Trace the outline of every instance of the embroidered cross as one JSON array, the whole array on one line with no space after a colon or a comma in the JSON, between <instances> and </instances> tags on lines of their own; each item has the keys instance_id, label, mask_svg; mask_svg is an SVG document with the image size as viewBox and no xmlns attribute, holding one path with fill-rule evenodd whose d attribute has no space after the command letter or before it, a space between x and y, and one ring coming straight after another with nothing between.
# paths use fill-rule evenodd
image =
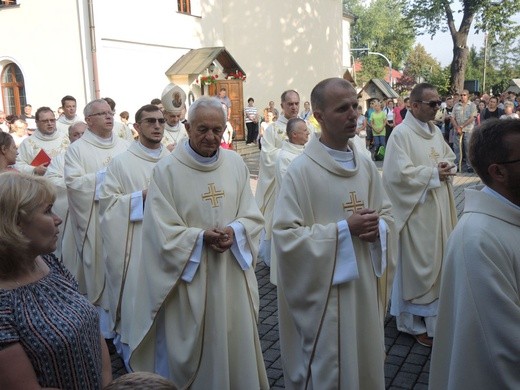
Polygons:
<instances>
[{"instance_id":1,"label":"embroidered cross","mask_svg":"<svg viewBox=\"0 0 520 390\"><path fill-rule=\"evenodd\" d=\"M214 183L209 183L208 186L209 191L206 193L202 194L202 199L205 200L209 200L211 203L211 207L215 208L219 206L218 201L218 199L224 197L225 194L224 191L217 191Z\"/></svg>"},{"instance_id":2,"label":"embroidered cross","mask_svg":"<svg viewBox=\"0 0 520 390\"><path fill-rule=\"evenodd\" d=\"M440 155L435 150L432 146L431 148L431 151L429 155L429 158L435 162L438 162L438 159Z\"/></svg>"},{"instance_id":3,"label":"embroidered cross","mask_svg":"<svg viewBox=\"0 0 520 390\"><path fill-rule=\"evenodd\" d=\"M358 201L356 192L355 191L353 192L349 192L350 196L350 201L349 203L345 203L343 204L343 208L348 211L352 211L352 213L356 213L355 212L363 209L364 207L364 202L362 201Z\"/></svg>"}]
</instances>

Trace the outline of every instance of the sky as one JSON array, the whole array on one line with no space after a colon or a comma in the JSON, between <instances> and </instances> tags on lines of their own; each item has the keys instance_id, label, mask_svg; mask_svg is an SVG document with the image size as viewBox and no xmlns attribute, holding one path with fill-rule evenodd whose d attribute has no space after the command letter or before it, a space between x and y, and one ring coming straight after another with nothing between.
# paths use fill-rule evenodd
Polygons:
<instances>
[{"instance_id":1,"label":"sky","mask_svg":"<svg viewBox=\"0 0 520 390\"><path fill-rule=\"evenodd\" d=\"M440 62L443 67L450 65L453 57L453 44L451 36L449 32L443 33L438 32L432 39L429 35L423 35L416 37L416 43L419 43L425 47L426 51ZM476 34L473 30L468 39L468 47L475 46L478 52L484 45L484 33Z\"/></svg>"},{"instance_id":2,"label":"sky","mask_svg":"<svg viewBox=\"0 0 520 390\"><path fill-rule=\"evenodd\" d=\"M450 65L453 57L453 44L450 33L448 31L444 33L438 33L432 38L428 35L416 36L416 43L420 43L425 47L426 51L439 61L443 67ZM468 47L475 46L478 52L484 45L484 33L482 32L476 34L473 27L468 38ZM461 18L458 13L455 13L456 27L459 28ZM513 22L520 23L520 12L512 17Z\"/></svg>"}]
</instances>

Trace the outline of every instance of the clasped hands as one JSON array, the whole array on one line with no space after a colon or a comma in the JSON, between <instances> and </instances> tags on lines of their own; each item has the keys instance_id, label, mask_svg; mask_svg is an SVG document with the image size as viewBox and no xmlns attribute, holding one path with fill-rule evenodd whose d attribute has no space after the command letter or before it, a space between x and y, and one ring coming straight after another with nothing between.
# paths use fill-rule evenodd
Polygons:
<instances>
[{"instance_id":1,"label":"clasped hands","mask_svg":"<svg viewBox=\"0 0 520 390\"><path fill-rule=\"evenodd\" d=\"M379 216L377 212L372 209L364 208L353 214L346 220L348 224L350 232L352 236L356 236L363 241L370 242L374 242L378 239L379 235Z\"/></svg>"},{"instance_id":2,"label":"clasped hands","mask_svg":"<svg viewBox=\"0 0 520 390\"><path fill-rule=\"evenodd\" d=\"M231 247L234 241L234 232L232 228L228 226L222 228L214 228L205 230L203 236L204 241L210 248L219 253L223 253Z\"/></svg>"},{"instance_id":3,"label":"clasped hands","mask_svg":"<svg viewBox=\"0 0 520 390\"><path fill-rule=\"evenodd\" d=\"M456 166L455 165L451 165L447 162L440 162L437 167L440 181L445 181L449 180L450 177L455 176L455 173L452 173L452 169Z\"/></svg>"}]
</instances>

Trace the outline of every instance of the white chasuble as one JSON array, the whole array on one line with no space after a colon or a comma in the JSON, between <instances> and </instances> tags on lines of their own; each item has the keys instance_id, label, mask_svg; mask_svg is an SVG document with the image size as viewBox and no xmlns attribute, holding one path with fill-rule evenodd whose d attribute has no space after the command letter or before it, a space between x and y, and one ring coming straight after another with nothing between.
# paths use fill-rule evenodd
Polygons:
<instances>
[{"instance_id":1,"label":"white chasuble","mask_svg":"<svg viewBox=\"0 0 520 390\"><path fill-rule=\"evenodd\" d=\"M163 138L161 142L165 146L172 145L176 146L182 142L182 140L188 138L187 132L183 123L179 122L176 126L169 126L166 122L165 126Z\"/></svg>"},{"instance_id":2,"label":"white chasuble","mask_svg":"<svg viewBox=\"0 0 520 390\"><path fill-rule=\"evenodd\" d=\"M135 306L139 315L135 317L131 328L130 345L132 352L130 364L134 370L155 371L161 366L160 374L172 380L178 388L205 389L268 389L268 385L257 328L259 301L255 268L259 234L264 220L254 201L250 187L248 170L240 156L234 152L220 149L215 162L203 163L195 160L187 151L187 139L157 164L153 172L145 206L139 288ZM201 247L197 245L201 233L206 229L226 226L237 222L242 225L253 260L252 265L244 271L230 249L220 254L205 245ZM192 279L186 283L184 274L197 247L201 249L200 260Z\"/></svg>"},{"instance_id":3,"label":"white chasuble","mask_svg":"<svg viewBox=\"0 0 520 390\"><path fill-rule=\"evenodd\" d=\"M107 142L103 142L87 128L82 137L70 146L65 155L65 176L69 205L69 217L74 228L74 236L77 250L80 257L84 273L88 299L93 303L108 311L106 296L102 299L105 288L105 267L103 263L102 248L102 239L99 227L99 209L98 194L96 190L99 186L102 177L99 173L105 171L112 158L128 149L129 143L114 136Z\"/></svg>"},{"instance_id":4,"label":"white chasuble","mask_svg":"<svg viewBox=\"0 0 520 390\"><path fill-rule=\"evenodd\" d=\"M467 389L477 390L500 389L520 389L520 208L486 192L487 188L482 190L466 189L464 213L449 239L443 267L439 303L439 311L431 361L429 384L431 390L444 390Z\"/></svg>"},{"instance_id":5,"label":"white chasuble","mask_svg":"<svg viewBox=\"0 0 520 390\"><path fill-rule=\"evenodd\" d=\"M392 300L392 315L398 315L403 311L422 316L435 316L435 307L431 313L420 311L415 313L413 308L404 301L417 305L427 305L438 299L442 259L448 238L457 220L457 215L451 181L439 181L437 166L439 162L453 163L455 156L445 141L439 129L429 122L427 129L411 114L406 116L402 123L395 128L388 142L383 169L383 181L392 205L396 228L399 235L399 256L394 288L396 294L399 290L398 298Z\"/></svg>"},{"instance_id":6,"label":"white chasuble","mask_svg":"<svg viewBox=\"0 0 520 390\"><path fill-rule=\"evenodd\" d=\"M287 140L282 142L282 146L278 155L275 166L275 200L278 195L283 178L285 175L289 166L294 159L303 153L304 147L303 145L292 144ZM267 248L270 252L270 265L270 280L272 284L277 285L277 259L271 240L271 245Z\"/></svg>"},{"instance_id":7,"label":"white chasuble","mask_svg":"<svg viewBox=\"0 0 520 390\"><path fill-rule=\"evenodd\" d=\"M15 168L21 172L28 174L32 174L35 167L31 165L32 162L42 149L52 159L58 155L64 153L70 144L69 136L56 131L51 135L42 134L38 129L34 131L33 135L23 140L18 149Z\"/></svg>"},{"instance_id":8,"label":"white chasuble","mask_svg":"<svg viewBox=\"0 0 520 390\"><path fill-rule=\"evenodd\" d=\"M393 219L390 214L390 203L386 196L377 168L368 157L358 151L351 141L348 146L354 151L355 165L353 169L344 168L331 157L318 138L314 137L307 145L303 154L292 162L283 181L275 207L273 229L273 240L278 262L278 299L280 339L285 385L287 389L383 389L385 384L383 366L385 357L381 297L386 291L380 293L377 275L384 267L382 257L372 257L371 245L352 235L351 240L354 251L358 275L336 284L336 264L342 263L340 241L346 239L338 233L339 225L346 225L345 219L363 208L373 208L386 223L391 233L393 229Z\"/></svg>"},{"instance_id":9,"label":"white chasuble","mask_svg":"<svg viewBox=\"0 0 520 390\"><path fill-rule=\"evenodd\" d=\"M113 158L108 167L104 182L100 190L99 205L100 225L103 241L104 262L106 269L106 285L112 321L112 325L121 337L121 342L128 343L128 333L127 328L135 315L133 308L133 298L138 292L138 265L141 249L143 202L142 191L148 188L152 171L159 159L169 154L165 147L161 148L161 154L154 158L144 150L138 142L134 142L127 151Z\"/></svg>"},{"instance_id":10,"label":"white chasuble","mask_svg":"<svg viewBox=\"0 0 520 390\"><path fill-rule=\"evenodd\" d=\"M63 222L59 227L60 231L57 248L54 253L60 259L66 267L75 277L78 283L78 291L82 294L86 295L86 287L83 269L76 246L74 235L74 228L70 218L67 191L64 177L65 151L52 159L44 176L55 186L57 192L57 196L53 206L53 211L61 218Z\"/></svg>"}]
</instances>

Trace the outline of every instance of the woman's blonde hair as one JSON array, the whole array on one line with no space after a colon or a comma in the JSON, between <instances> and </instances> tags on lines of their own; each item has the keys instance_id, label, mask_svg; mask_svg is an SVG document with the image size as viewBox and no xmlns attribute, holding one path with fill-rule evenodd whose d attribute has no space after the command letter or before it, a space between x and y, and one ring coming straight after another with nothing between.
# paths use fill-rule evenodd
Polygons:
<instances>
[{"instance_id":1,"label":"woman's blonde hair","mask_svg":"<svg viewBox=\"0 0 520 390\"><path fill-rule=\"evenodd\" d=\"M29 221L37 208L47 203L53 203L56 197L56 192L52 184L42 177L28 175L15 172L0 173L0 277L4 278L15 276L27 269L34 259L28 258L30 239L23 234L20 228L20 222Z\"/></svg>"},{"instance_id":2,"label":"woman's blonde hair","mask_svg":"<svg viewBox=\"0 0 520 390\"><path fill-rule=\"evenodd\" d=\"M103 389L107 390L176 390L174 383L160 376L160 375L148 372L135 372L126 374L112 381L108 386Z\"/></svg>"}]
</instances>

